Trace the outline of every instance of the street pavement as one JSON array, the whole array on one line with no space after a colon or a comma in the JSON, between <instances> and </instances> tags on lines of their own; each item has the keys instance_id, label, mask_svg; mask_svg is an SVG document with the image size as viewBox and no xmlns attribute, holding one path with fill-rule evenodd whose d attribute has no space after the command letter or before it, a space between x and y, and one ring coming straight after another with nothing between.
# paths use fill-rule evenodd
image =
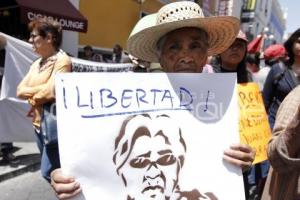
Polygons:
<instances>
[{"instance_id":1,"label":"street pavement","mask_svg":"<svg viewBox=\"0 0 300 200\"><path fill-rule=\"evenodd\" d=\"M32 172L27 172L23 174L7 180L2 182L0 182L0 199L3 200L57 200L51 187L41 176L39 169L38 171Z\"/></svg>"},{"instance_id":2,"label":"street pavement","mask_svg":"<svg viewBox=\"0 0 300 200\"><path fill-rule=\"evenodd\" d=\"M5 163L0 158L0 199L3 200L57 200L50 186L42 177L39 169L40 167L40 155L36 143L13 143L14 147L13 153L16 157L17 162Z\"/></svg>"},{"instance_id":3,"label":"street pavement","mask_svg":"<svg viewBox=\"0 0 300 200\"><path fill-rule=\"evenodd\" d=\"M40 163L40 154L37 147L36 143L31 142L33 143L13 143L14 147L13 153L16 157L18 162L16 162L6 163L1 160L0 161L0 183L4 181L22 174L31 171L35 171L39 169Z\"/></svg>"}]
</instances>

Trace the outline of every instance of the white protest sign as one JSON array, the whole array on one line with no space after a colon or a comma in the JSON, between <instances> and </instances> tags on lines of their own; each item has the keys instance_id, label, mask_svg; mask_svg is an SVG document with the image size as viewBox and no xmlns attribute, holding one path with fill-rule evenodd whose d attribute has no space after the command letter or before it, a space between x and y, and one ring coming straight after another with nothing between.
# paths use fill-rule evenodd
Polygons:
<instances>
[{"instance_id":1,"label":"white protest sign","mask_svg":"<svg viewBox=\"0 0 300 200\"><path fill-rule=\"evenodd\" d=\"M60 156L63 172L75 176L82 186L83 194L77 199L139 199L185 199L192 196L206 196L212 198L238 200L244 199L244 190L241 170L222 160L223 151L229 148L230 144L239 142L236 78L235 74L184 74L146 73L92 73L76 74L66 73L56 75L57 115Z\"/></svg>"}]
</instances>

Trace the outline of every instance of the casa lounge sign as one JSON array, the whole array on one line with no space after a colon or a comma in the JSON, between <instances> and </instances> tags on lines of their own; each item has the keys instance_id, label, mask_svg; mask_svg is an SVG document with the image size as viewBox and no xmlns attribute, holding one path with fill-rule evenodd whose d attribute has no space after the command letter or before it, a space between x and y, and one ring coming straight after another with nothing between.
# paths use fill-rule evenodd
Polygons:
<instances>
[{"instance_id":1,"label":"casa lounge sign","mask_svg":"<svg viewBox=\"0 0 300 200\"><path fill-rule=\"evenodd\" d=\"M21 14L21 22L27 23L36 19L42 18L46 18L52 20L58 21L62 26L64 30L68 30L80 32L87 32L88 22L86 18L67 0L50 0L52 1L44 0L17 0L18 5L19 3Z\"/></svg>"}]
</instances>

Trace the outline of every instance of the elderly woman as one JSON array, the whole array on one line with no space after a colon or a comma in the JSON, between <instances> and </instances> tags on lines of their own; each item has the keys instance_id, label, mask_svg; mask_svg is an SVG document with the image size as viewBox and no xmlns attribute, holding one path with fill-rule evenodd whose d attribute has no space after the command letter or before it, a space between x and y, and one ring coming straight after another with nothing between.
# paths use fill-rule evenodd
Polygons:
<instances>
[{"instance_id":1,"label":"elderly woman","mask_svg":"<svg viewBox=\"0 0 300 200\"><path fill-rule=\"evenodd\" d=\"M220 53L229 47L234 40L239 29L239 19L227 16L217 17L204 17L201 9L198 4L188 1L182 1L168 4L162 7L157 14L153 14L147 17L142 18L137 24L133 30L128 40L128 50L130 54L142 60L154 63L159 62L165 72L182 72L201 73L209 55L214 55ZM80 185L71 177L67 177L62 174L60 170L56 170L51 174L53 187L60 199L65 199L74 196L80 192ZM224 152L224 159L227 161L243 168L249 167L254 159L254 152L248 145L234 144L229 149Z\"/></svg>"},{"instance_id":2,"label":"elderly woman","mask_svg":"<svg viewBox=\"0 0 300 200\"><path fill-rule=\"evenodd\" d=\"M19 85L17 89L17 96L22 99L28 100L29 104L32 106L31 113L33 116L33 124L37 138L37 144L42 155L41 162L41 173L46 180L50 181L50 174L52 170L60 167L59 155L57 139L57 131L55 115L56 111L55 106L55 101L54 78L56 73L71 71L71 62L69 57L64 52L59 49L62 41L62 30L60 24L54 21L39 20L29 23L30 38L29 41L32 45L33 50L41 57L32 63L29 71Z\"/></svg>"}]
</instances>

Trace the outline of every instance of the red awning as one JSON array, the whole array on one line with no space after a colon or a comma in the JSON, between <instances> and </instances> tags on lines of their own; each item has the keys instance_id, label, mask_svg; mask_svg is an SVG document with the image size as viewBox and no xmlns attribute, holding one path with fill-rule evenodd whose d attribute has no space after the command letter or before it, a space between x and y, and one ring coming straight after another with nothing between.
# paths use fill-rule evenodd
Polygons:
<instances>
[{"instance_id":1,"label":"red awning","mask_svg":"<svg viewBox=\"0 0 300 200\"><path fill-rule=\"evenodd\" d=\"M248 53L251 53L249 54L254 53L252 54L259 52L260 52L264 49L262 49L264 44L264 36L262 33L261 35L257 37L250 42L247 47L248 51Z\"/></svg>"},{"instance_id":2,"label":"red awning","mask_svg":"<svg viewBox=\"0 0 300 200\"><path fill-rule=\"evenodd\" d=\"M40 18L45 18L43 17L50 18L56 20L60 22L64 30L69 30L81 32L87 32L87 27L88 23L86 18L67 0L16 0L20 7L21 11L21 22L27 23L35 19Z\"/></svg>"}]
</instances>

